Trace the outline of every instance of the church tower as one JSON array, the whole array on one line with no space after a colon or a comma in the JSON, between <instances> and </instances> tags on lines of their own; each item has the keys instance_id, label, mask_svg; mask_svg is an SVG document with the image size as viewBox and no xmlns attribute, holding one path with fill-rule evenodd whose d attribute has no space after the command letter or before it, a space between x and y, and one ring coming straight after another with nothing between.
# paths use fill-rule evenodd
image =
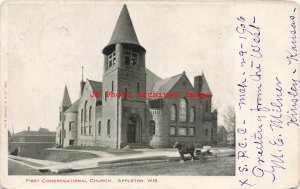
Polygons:
<instances>
[{"instance_id":1,"label":"church tower","mask_svg":"<svg viewBox=\"0 0 300 189\"><path fill-rule=\"evenodd\" d=\"M110 40L107 46L103 48L104 60L104 76L103 81L104 85L108 85L106 81L110 81L112 87L105 88L106 90L117 91L126 91L131 93L135 96L138 90L141 91L145 91L145 56L146 50L140 45L137 37L126 5L124 5L122 9Z\"/></svg>"},{"instance_id":2,"label":"church tower","mask_svg":"<svg viewBox=\"0 0 300 189\"><path fill-rule=\"evenodd\" d=\"M64 141L65 131L64 123L65 119L64 112L72 105L69 95L68 91L67 86L65 86L62 102L60 107L59 108L59 126L60 130L59 137L59 143L63 145Z\"/></svg>"},{"instance_id":3,"label":"church tower","mask_svg":"<svg viewBox=\"0 0 300 189\"><path fill-rule=\"evenodd\" d=\"M139 115L138 111L135 107L141 107L145 108L145 99L137 98L136 95L138 91L145 92L146 90L145 56L146 50L140 45L137 37L128 11L125 4L122 9L109 42L103 49L104 59L104 67L102 100L104 108L103 111L103 120L107 127L107 133L110 133L110 140L115 141L117 148L120 148L120 144L141 142L141 128L133 127L131 132L127 129L128 124L134 125L137 120L145 119L143 115ZM134 96L130 98L123 97L121 98L113 97L105 97L105 92L110 92L111 90L115 93L120 92L130 93ZM129 139L128 138L127 132L131 137L133 138ZM127 112L132 113L131 116ZM131 118L133 122L129 120Z\"/></svg>"}]
</instances>

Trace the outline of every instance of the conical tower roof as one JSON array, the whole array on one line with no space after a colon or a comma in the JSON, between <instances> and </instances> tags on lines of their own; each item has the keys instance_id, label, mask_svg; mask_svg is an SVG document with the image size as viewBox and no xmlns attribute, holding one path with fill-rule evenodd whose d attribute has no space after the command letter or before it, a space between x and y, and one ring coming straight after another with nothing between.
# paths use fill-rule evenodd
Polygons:
<instances>
[{"instance_id":1,"label":"conical tower roof","mask_svg":"<svg viewBox=\"0 0 300 189\"><path fill-rule=\"evenodd\" d=\"M72 105L69 95L67 88L67 86L65 86L63 98L62 103L62 107L70 107Z\"/></svg>"},{"instance_id":2,"label":"conical tower roof","mask_svg":"<svg viewBox=\"0 0 300 189\"><path fill-rule=\"evenodd\" d=\"M120 14L115 27L113 33L109 42L107 46L105 46L102 52L107 55L112 47L113 49L113 45L120 43L121 44L128 44L135 45L139 47L143 50L145 51L145 49L140 45L136 34L126 5L123 5L123 7Z\"/></svg>"}]
</instances>

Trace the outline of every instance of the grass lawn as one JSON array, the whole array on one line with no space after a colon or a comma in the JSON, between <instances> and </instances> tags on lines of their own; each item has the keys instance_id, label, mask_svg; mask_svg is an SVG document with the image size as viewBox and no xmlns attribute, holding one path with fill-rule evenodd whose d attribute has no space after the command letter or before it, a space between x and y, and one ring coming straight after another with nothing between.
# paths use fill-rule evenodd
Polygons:
<instances>
[{"instance_id":1,"label":"grass lawn","mask_svg":"<svg viewBox=\"0 0 300 189\"><path fill-rule=\"evenodd\" d=\"M23 162L29 165L35 166L36 167L41 167L44 165L36 163L24 160L22 160L19 162Z\"/></svg>"},{"instance_id":2,"label":"grass lawn","mask_svg":"<svg viewBox=\"0 0 300 189\"><path fill-rule=\"evenodd\" d=\"M44 173L40 172L37 170L22 164L12 161L8 160L8 175L50 175L54 173Z\"/></svg>"},{"instance_id":3,"label":"grass lawn","mask_svg":"<svg viewBox=\"0 0 300 189\"><path fill-rule=\"evenodd\" d=\"M48 150L44 150L41 156L41 159L46 160L61 162L68 162L80 160L85 159L95 158L99 157L98 155L90 153L84 152L63 151Z\"/></svg>"},{"instance_id":4,"label":"grass lawn","mask_svg":"<svg viewBox=\"0 0 300 189\"><path fill-rule=\"evenodd\" d=\"M114 155L119 155L134 154L143 153L139 151L135 151L131 149L118 149L105 147L93 146L69 146L64 149L82 150L88 150L97 151L101 151L113 154Z\"/></svg>"},{"instance_id":5,"label":"grass lawn","mask_svg":"<svg viewBox=\"0 0 300 189\"><path fill-rule=\"evenodd\" d=\"M64 173L70 175L155 175L160 176L158 175L191 176L201 176L199 175L208 176L235 176L235 157L225 157L217 159L209 160L196 160L193 162L189 161L185 161L185 163L181 165L178 161L174 161L155 163L139 165L134 165L106 168L99 168L83 170L83 171Z\"/></svg>"}]
</instances>

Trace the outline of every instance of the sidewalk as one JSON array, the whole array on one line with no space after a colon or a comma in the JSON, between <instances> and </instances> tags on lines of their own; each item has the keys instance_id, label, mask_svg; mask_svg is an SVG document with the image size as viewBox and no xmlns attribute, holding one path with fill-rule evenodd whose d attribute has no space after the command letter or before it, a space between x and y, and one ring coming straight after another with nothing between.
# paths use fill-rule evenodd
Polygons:
<instances>
[{"instance_id":1,"label":"sidewalk","mask_svg":"<svg viewBox=\"0 0 300 189\"><path fill-rule=\"evenodd\" d=\"M44 165L41 167L37 167L38 170L44 172L49 171L57 173L69 171L87 169L100 167L104 167L108 165L119 164L117 165L123 164L121 165L136 163L150 163L158 161L167 161L170 159L179 159L179 155L177 149L135 149L135 151L140 151L143 153L133 154L128 154L120 156L115 155L105 152L100 151L80 150L80 152L85 152L97 154L102 157L97 158L81 160L70 162L65 163L31 159L29 158L10 156L10 158L15 159L24 160L30 162L38 163ZM235 154L235 151L232 149L217 149L220 153L220 157L231 156ZM73 151L77 150L63 149L58 150ZM186 157L190 157L187 154Z\"/></svg>"},{"instance_id":2,"label":"sidewalk","mask_svg":"<svg viewBox=\"0 0 300 189\"><path fill-rule=\"evenodd\" d=\"M97 156L106 157L111 157L116 155L113 155L113 154L102 151L86 150L78 150L72 149L56 148L47 148L47 150L58 151L67 151L82 152L91 153L97 155Z\"/></svg>"}]
</instances>

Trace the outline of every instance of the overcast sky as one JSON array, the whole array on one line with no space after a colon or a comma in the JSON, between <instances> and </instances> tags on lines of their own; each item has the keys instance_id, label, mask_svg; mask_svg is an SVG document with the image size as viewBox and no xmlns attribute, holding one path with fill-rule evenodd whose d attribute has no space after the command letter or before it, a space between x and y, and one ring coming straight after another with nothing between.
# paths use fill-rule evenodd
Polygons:
<instances>
[{"instance_id":1,"label":"overcast sky","mask_svg":"<svg viewBox=\"0 0 300 189\"><path fill-rule=\"evenodd\" d=\"M29 125L33 131L43 126L54 132L59 122L59 105L62 101L64 86L67 85L72 103L79 98L79 85L81 78L81 66L84 66L84 77L93 80L102 81L103 65L103 56L101 52L109 40L123 4L90 4L49 4L23 5L19 4L9 5L8 12L8 26L9 98L9 128L13 125L15 132L26 130ZM140 43L147 51L146 58L146 67L162 78L170 77L185 71L192 84L194 76L201 74L203 70L213 95L214 106L219 110L219 124L223 124L222 116L227 107L234 104L233 89L234 57L233 59L234 37L233 18L230 11L231 7L226 4L221 6L216 4L182 4L178 5L162 4L127 4L128 9Z\"/></svg>"}]
</instances>

